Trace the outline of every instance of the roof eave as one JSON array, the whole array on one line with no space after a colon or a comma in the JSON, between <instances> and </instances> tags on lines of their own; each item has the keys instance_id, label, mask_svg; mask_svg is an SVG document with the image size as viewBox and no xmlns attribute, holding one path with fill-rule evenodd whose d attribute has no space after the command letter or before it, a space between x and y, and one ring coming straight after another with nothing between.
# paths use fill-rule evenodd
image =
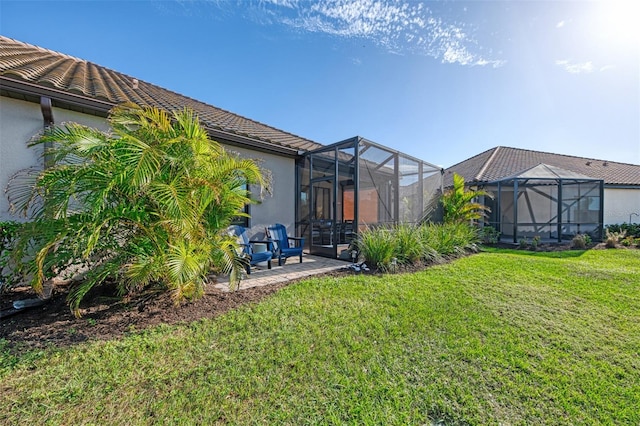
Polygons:
<instances>
[{"instance_id":1,"label":"roof eave","mask_svg":"<svg viewBox=\"0 0 640 426\"><path fill-rule=\"evenodd\" d=\"M78 106L83 108L87 108L105 114L113 108L115 104L80 95L70 93L57 89L31 83L10 78L6 76L0 76L0 88L22 94L40 97L45 96L53 100Z\"/></svg>"},{"instance_id":2,"label":"roof eave","mask_svg":"<svg viewBox=\"0 0 640 426\"><path fill-rule=\"evenodd\" d=\"M14 79L6 76L0 76L0 89L26 96L31 96L39 98L43 96L51 98L60 107L64 108L64 104L85 110L89 110L98 115L107 116L109 112L116 104L80 95L74 94L57 89ZM297 149L285 147L268 142L246 136L236 134L220 129L214 129L209 126L205 126L209 135L216 141L240 147L246 147L263 152L272 153L289 157L298 157L299 153Z\"/></svg>"}]
</instances>

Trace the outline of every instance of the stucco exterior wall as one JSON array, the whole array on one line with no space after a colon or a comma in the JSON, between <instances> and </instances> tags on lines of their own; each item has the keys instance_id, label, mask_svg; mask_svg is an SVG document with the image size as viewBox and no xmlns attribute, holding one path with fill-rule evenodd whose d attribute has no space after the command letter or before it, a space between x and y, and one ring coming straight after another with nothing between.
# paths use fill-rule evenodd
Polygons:
<instances>
[{"instance_id":1,"label":"stucco exterior wall","mask_svg":"<svg viewBox=\"0 0 640 426\"><path fill-rule=\"evenodd\" d=\"M88 126L103 131L107 131L109 127L107 119L97 116L79 113L74 111L57 108L53 108L53 113L55 124L61 124L69 122L73 122Z\"/></svg>"},{"instance_id":2,"label":"stucco exterior wall","mask_svg":"<svg viewBox=\"0 0 640 426\"><path fill-rule=\"evenodd\" d=\"M620 224L624 222L629 223L631 218L631 223L640 223L640 216L633 215L632 213L640 215L640 188L636 189L624 188L617 188L605 187L604 194L604 224Z\"/></svg>"},{"instance_id":3,"label":"stucco exterior wall","mask_svg":"<svg viewBox=\"0 0 640 426\"><path fill-rule=\"evenodd\" d=\"M233 147L226 146L225 148L247 158L258 160L261 168L269 170L272 176L272 195L267 194L260 204L251 205L249 209L250 218L249 223L249 236L261 240L264 236L265 227L277 223L281 223L286 226L290 236L295 236L295 199L296 195L295 180L295 159Z\"/></svg>"},{"instance_id":4,"label":"stucco exterior wall","mask_svg":"<svg viewBox=\"0 0 640 426\"><path fill-rule=\"evenodd\" d=\"M0 96L0 220L20 220L9 213L9 203L5 193L8 182L12 176L20 170L34 166L41 169L43 163L41 147L31 148L26 146L33 136L43 129L43 118L38 104Z\"/></svg>"},{"instance_id":5,"label":"stucco exterior wall","mask_svg":"<svg viewBox=\"0 0 640 426\"><path fill-rule=\"evenodd\" d=\"M39 169L43 168L43 146L29 148L27 144L34 136L43 130L44 121L39 104L1 96L0 104L0 220L23 220L9 213L9 203L4 192L10 178L18 171L31 167ZM106 119L96 116L89 115L54 107L52 108L54 121L57 125L66 122L74 122L93 127L104 131L109 128Z\"/></svg>"},{"instance_id":6,"label":"stucco exterior wall","mask_svg":"<svg viewBox=\"0 0 640 426\"><path fill-rule=\"evenodd\" d=\"M28 148L27 143L36 134L43 129L43 119L39 104L4 97L0 97L0 220L20 220L9 214L9 203L3 192L10 177L19 170L31 167L43 168L42 148ZM261 167L270 170L272 174L273 195L267 195L260 204L250 206L249 211L252 217L249 222L251 237L263 238L265 226L275 223L282 223L293 233L295 218L295 160L271 154L263 153L231 146L224 146L229 150L237 153L246 158L259 159ZM75 122L106 131L109 127L106 119L99 117L53 107L54 123Z\"/></svg>"}]
</instances>

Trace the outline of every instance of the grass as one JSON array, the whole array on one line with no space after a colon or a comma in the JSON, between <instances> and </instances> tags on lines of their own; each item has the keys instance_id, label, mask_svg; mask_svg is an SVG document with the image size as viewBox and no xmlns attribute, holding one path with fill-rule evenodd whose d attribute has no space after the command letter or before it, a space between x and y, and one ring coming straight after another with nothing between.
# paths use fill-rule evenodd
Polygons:
<instances>
[{"instance_id":1,"label":"grass","mask_svg":"<svg viewBox=\"0 0 640 426\"><path fill-rule=\"evenodd\" d=\"M640 424L640 413L640 250L540 253L494 250L413 274L311 279L286 288L260 304L248 306L214 319L176 327L162 327L116 341L87 344L76 348L28 353L16 358L0 348L0 424L442 424Z\"/></svg>"}]
</instances>

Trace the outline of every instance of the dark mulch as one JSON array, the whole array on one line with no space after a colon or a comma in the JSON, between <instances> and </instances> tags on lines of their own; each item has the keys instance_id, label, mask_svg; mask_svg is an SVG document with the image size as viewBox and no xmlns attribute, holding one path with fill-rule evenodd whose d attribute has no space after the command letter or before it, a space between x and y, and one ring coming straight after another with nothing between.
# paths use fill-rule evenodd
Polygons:
<instances>
[{"instance_id":1,"label":"dark mulch","mask_svg":"<svg viewBox=\"0 0 640 426\"><path fill-rule=\"evenodd\" d=\"M18 352L26 350L51 346L60 347L69 346L89 340L107 340L121 337L126 334L161 324L171 324L186 323L204 318L211 318L245 304L259 301L280 289L284 285L273 285L226 293L216 289L208 289L203 297L195 301L176 305L168 294L148 294L138 296L134 299L123 299L115 297L115 288L108 286L101 287L99 292L91 295L84 305L81 318L76 318L70 311L66 302L67 288L63 287L56 288L52 297L43 305L23 310L12 316L0 319L0 339L6 340L9 347ZM36 297L31 288L21 287L12 289L2 296L0 307L4 312L11 307L13 301Z\"/></svg>"},{"instance_id":2,"label":"dark mulch","mask_svg":"<svg viewBox=\"0 0 640 426\"><path fill-rule=\"evenodd\" d=\"M211 318L248 303L258 302L292 282L288 283L257 287L235 292L223 292L216 289L209 289L201 299L176 306L168 294L143 294L132 298L118 299L115 294L115 286L102 286L86 298L81 318L74 317L66 304L67 287L56 288L51 299L41 306L26 309L9 317L0 318L0 339L4 339L13 352L21 352L26 350L51 346L64 347L90 340L108 340L118 338L128 333L139 331L160 324L175 324L186 323L205 318ZM36 297L33 291L26 287L16 287L3 294L0 303L0 311L6 312L14 301ZM536 251L552 251L567 250L570 246L555 244L541 244ZM430 265L415 265L411 267L400 267L397 272L413 272L423 269ZM326 274L332 276L354 273L342 270ZM517 248L517 246L504 244L504 247ZM377 274L376 270L368 273ZM599 245L592 248L601 248Z\"/></svg>"}]
</instances>

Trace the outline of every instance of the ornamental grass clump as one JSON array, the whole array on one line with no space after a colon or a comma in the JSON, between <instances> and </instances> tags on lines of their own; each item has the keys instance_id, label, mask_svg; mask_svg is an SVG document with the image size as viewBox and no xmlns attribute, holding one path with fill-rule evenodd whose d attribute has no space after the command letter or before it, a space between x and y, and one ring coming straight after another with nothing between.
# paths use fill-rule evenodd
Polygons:
<instances>
[{"instance_id":1,"label":"ornamental grass clump","mask_svg":"<svg viewBox=\"0 0 640 426\"><path fill-rule=\"evenodd\" d=\"M407 224L401 224L388 228L383 227L369 228L359 233L357 244L360 256L368 265L380 271L386 272L394 270L396 264L408 266L423 263L438 263L444 258L457 256L475 250L475 245L479 239L477 228L470 225L461 223L452 223L450 224L425 224L418 226Z\"/></svg>"},{"instance_id":2,"label":"ornamental grass clump","mask_svg":"<svg viewBox=\"0 0 640 426\"><path fill-rule=\"evenodd\" d=\"M402 223L395 226L392 230L392 234L395 241L395 256L400 264L414 264L420 261L424 256L425 249L424 244L420 237L419 229L415 225L404 223Z\"/></svg>"},{"instance_id":3,"label":"ornamental grass clump","mask_svg":"<svg viewBox=\"0 0 640 426\"><path fill-rule=\"evenodd\" d=\"M396 240L391 229L380 227L368 228L359 233L356 244L360 255L368 265L380 271L385 272L390 270L393 260L396 259L397 248Z\"/></svg>"},{"instance_id":4,"label":"ornamental grass clump","mask_svg":"<svg viewBox=\"0 0 640 426\"><path fill-rule=\"evenodd\" d=\"M586 249L588 245L592 243L591 237L587 234L576 234L573 238L571 243L571 247L575 249Z\"/></svg>"},{"instance_id":5,"label":"ornamental grass clump","mask_svg":"<svg viewBox=\"0 0 640 426\"><path fill-rule=\"evenodd\" d=\"M625 229L617 232L609 230L611 229L606 229L605 247L610 248L616 248L620 241L625 238L626 234L626 233Z\"/></svg>"},{"instance_id":6,"label":"ornamental grass clump","mask_svg":"<svg viewBox=\"0 0 640 426\"><path fill-rule=\"evenodd\" d=\"M92 288L109 280L115 281L121 294L137 291L153 284L170 291L176 301L201 297L210 270L216 269L232 273L231 282L238 282L242 261L235 253L236 241L223 231L251 200L246 184L266 185L266 178L254 161L237 157L212 140L193 112L185 109L172 115L155 108L141 108L132 105L115 107L108 120L112 131L107 133L72 123L50 128L30 146L44 146L48 168L36 173L27 171L14 177L9 187L10 200L16 211L31 221L21 228L14 242L12 259L36 291L43 292L43 283L64 272L73 280L68 299L72 310L79 316L79 303Z\"/></svg>"},{"instance_id":7,"label":"ornamental grass clump","mask_svg":"<svg viewBox=\"0 0 640 426\"><path fill-rule=\"evenodd\" d=\"M446 223L444 224L431 224L423 225L420 229L421 236L425 245L432 248L441 256L448 256L463 253L467 250L473 250L475 245L479 240L478 230L474 227L466 223Z\"/></svg>"}]
</instances>

